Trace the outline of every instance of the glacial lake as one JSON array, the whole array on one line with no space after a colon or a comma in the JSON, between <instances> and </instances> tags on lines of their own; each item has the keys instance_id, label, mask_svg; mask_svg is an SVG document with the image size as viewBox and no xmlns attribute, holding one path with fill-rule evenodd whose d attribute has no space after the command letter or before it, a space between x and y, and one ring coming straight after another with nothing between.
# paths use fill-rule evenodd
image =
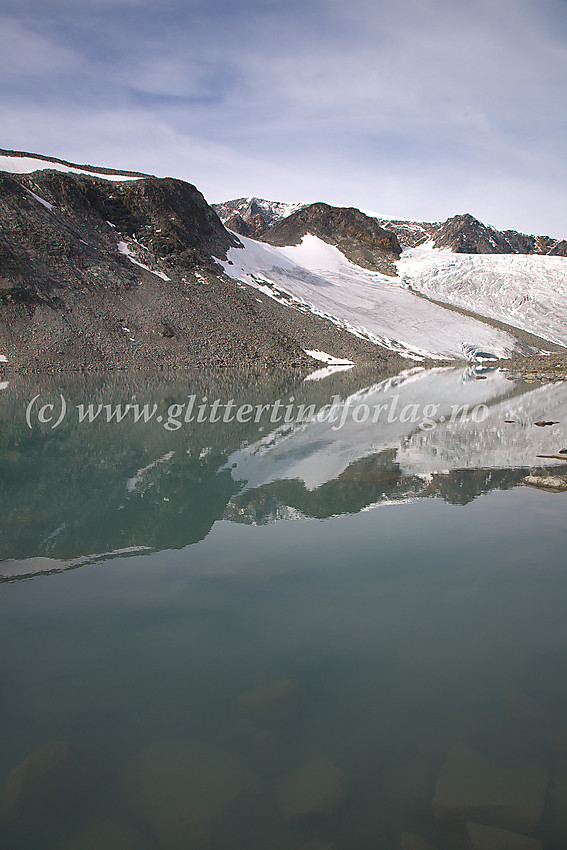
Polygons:
<instances>
[{"instance_id":1,"label":"glacial lake","mask_svg":"<svg viewBox=\"0 0 567 850\"><path fill-rule=\"evenodd\" d=\"M1 850L352 850L467 848L467 822L529 834L552 850L567 844L567 494L525 485L526 475L566 475L567 461L537 457L567 449L567 384L531 385L496 370L411 368L396 377L347 370L305 382L284 377L204 376L12 377L0 385L0 787L5 788L0 836Z\"/></svg>"}]
</instances>

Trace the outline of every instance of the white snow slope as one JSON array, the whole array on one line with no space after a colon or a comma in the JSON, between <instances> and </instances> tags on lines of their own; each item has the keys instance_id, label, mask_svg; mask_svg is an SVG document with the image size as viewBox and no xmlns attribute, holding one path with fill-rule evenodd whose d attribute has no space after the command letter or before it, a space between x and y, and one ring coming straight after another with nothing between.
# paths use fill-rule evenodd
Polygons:
<instances>
[{"instance_id":1,"label":"white snow slope","mask_svg":"<svg viewBox=\"0 0 567 850\"><path fill-rule=\"evenodd\" d=\"M491 254L479 255L459 254L427 245L404 251L398 265L398 270L403 283L431 298L473 311L478 314L499 320L561 345L567 345L567 257L509 254Z\"/></svg>"},{"instance_id":2,"label":"white snow slope","mask_svg":"<svg viewBox=\"0 0 567 850\"><path fill-rule=\"evenodd\" d=\"M16 174L30 173L39 170L55 170L66 173L83 174L98 177L102 179L114 181L137 180L141 178L118 174L111 174L101 173L94 169L89 170L67 166L58 162L36 159L31 157L9 156L0 154L0 171Z\"/></svg>"},{"instance_id":3,"label":"white snow slope","mask_svg":"<svg viewBox=\"0 0 567 850\"><path fill-rule=\"evenodd\" d=\"M308 233L297 247L276 247L237 235L243 247L230 248L227 262L220 261L227 274L259 289L282 303L322 315L355 334L410 357L457 358L480 359L483 351L499 357L509 356L517 346L516 340L509 334L431 303L413 292L400 278L389 277L360 267L347 260L339 250Z\"/></svg>"},{"instance_id":4,"label":"white snow slope","mask_svg":"<svg viewBox=\"0 0 567 850\"><path fill-rule=\"evenodd\" d=\"M226 464L235 480L245 481L248 490L279 480L301 480L309 491L335 479L356 460L387 449L396 449L396 461L404 474L420 475L472 468L497 469L557 465L557 460L541 459L538 455L554 455L567 438L567 385L562 382L517 393L516 387L501 370L491 371L483 382L475 380L474 368L469 370L440 368L429 370L414 368L350 395L334 404L335 415L332 421L317 421L316 417L304 423L294 422L281 426L255 443L233 453ZM560 423L553 427L539 428L533 425L543 415ZM365 421L357 422L355 412L358 405L367 406L371 413ZM410 422L403 413L414 405L419 417ZM430 415L434 407L435 412L424 428L420 427L424 414ZM373 414L377 404L383 406L377 422ZM482 415L473 417L475 408Z\"/></svg>"}]
</instances>

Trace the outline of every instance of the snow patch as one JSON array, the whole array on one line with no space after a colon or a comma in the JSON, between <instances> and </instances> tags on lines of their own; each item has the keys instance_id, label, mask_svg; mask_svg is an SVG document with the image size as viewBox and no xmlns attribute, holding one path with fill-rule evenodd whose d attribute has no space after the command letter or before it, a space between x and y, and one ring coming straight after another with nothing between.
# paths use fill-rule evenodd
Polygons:
<instances>
[{"instance_id":1,"label":"snow patch","mask_svg":"<svg viewBox=\"0 0 567 850\"><path fill-rule=\"evenodd\" d=\"M153 270L146 265L135 259L130 248L125 241L120 241L118 244L118 248L119 252L127 257L132 263L143 269L148 271L166 281L172 281L164 272Z\"/></svg>"},{"instance_id":2,"label":"snow patch","mask_svg":"<svg viewBox=\"0 0 567 850\"><path fill-rule=\"evenodd\" d=\"M0 171L16 174L22 174L29 173L40 170L54 170L65 173L82 174L111 181L127 181L143 179L142 178L119 174L109 174L101 173L95 170L91 171L64 165L60 163L38 159L31 157L19 157L4 155L0 155Z\"/></svg>"},{"instance_id":3,"label":"snow patch","mask_svg":"<svg viewBox=\"0 0 567 850\"><path fill-rule=\"evenodd\" d=\"M333 365L347 365L352 366L354 365L353 361L342 358L338 358L319 350L303 350L311 357L324 363L330 366Z\"/></svg>"},{"instance_id":4,"label":"snow patch","mask_svg":"<svg viewBox=\"0 0 567 850\"><path fill-rule=\"evenodd\" d=\"M335 364L337 365L328 366L318 370L305 377L304 381L318 381L335 373L343 371L347 371L353 368L354 364L347 365L345 364Z\"/></svg>"},{"instance_id":5,"label":"snow patch","mask_svg":"<svg viewBox=\"0 0 567 850\"><path fill-rule=\"evenodd\" d=\"M160 458L147 465L146 467L139 469L134 477L127 480L126 485L126 490L129 492L134 492L142 479L145 473L159 465L168 461L172 458L175 453L174 451L170 451Z\"/></svg>"},{"instance_id":6,"label":"snow patch","mask_svg":"<svg viewBox=\"0 0 567 850\"><path fill-rule=\"evenodd\" d=\"M54 205L50 203L35 193L31 190L26 188L26 191L36 200L46 208L50 211L53 211Z\"/></svg>"}]
</instances>

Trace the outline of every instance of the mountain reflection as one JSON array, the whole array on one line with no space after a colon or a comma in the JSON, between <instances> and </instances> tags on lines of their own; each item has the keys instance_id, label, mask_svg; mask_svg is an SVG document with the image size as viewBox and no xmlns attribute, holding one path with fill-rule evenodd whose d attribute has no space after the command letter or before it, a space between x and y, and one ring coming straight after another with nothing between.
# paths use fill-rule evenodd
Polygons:
<instances>
[{"instance_id":1,"label":"mountain reflection","mask_svg":"<svg viewBox=\"0 0 567 850\"><path fill-rule=\"evenodd\" d=\"M238 372L217 376L82 378L61 380L20 378L4 386L0 395L1 442L0 457L0 577L8 578L71 567L130 551L150 551L181 548L205 538L218 519L254 524L298 518L322 518L420 498L438 498L460 506L489 491L517 486L530 468L559 465L557 460L539 460L538 454L557 454L567 442L567 385L557 384L542 387L511 380L499 370L412 369L392 378L347 371L316 381L301 382L288 377L259 379ZM105 410L91 421L79 421L78 410L131 404L175 412L178 418L134 422L132 416L107 421ZM59 427L38 420L39 404L59 403L63 396L67 413ZM307 413L300 421L272 421L269 413L277 402L294 415L300 404ZM203 422L184 415L192 396L195 415L203 399L208 400ZM35 397L38 401L27 425L26 408ZM239 422L233 414L239 408L252 411ZM553 427L535 427L540 419L558 422ZM222 422L222 412L230 400L232 415ZM254 417L258 404L267 410L266 415ZM214 399L219 416L208 416Z\"/></svg>"}]
</instances>

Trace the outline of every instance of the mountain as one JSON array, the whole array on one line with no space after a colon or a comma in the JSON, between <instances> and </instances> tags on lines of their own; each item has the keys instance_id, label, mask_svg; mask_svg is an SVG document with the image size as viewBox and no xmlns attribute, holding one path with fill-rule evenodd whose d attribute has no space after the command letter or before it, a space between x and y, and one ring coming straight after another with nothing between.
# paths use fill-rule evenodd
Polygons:
<instances>
[{"instance_id":1,"label":"mountain","mask_svg":"<svg viewBox=\"0 0 567 850\"><path fill-rule=\"evenodd\" d=\"M399 243L395 234L382 228L375 219L366 215L356 208L337 208L324 203L315 203L304 207L273 225L262 235L261 240L275 246L288 246L299 245L304 237L309 234L337 247L342 254L359 266L395 276L394 262L399 258L401 251Z\"/></svg>"},{"instance_id":2,"label":"mountain","mask_svg":"<svg viewBox=\"0 0 567 850\"><path fill-rule=\"evenodd\" d=\"M192 184L171 178L159 178L78 165L44 157L0 151L0 363L36 370L135 368L155 368L239 366L250 368L317 368L318 364L305 350L331 349L336 356L389 364L396 359L320 317L303 315L259 294L224 274L218 261L226 259L228 250L241 244L221 223L216 213Z\"/></svg>"},{"instance_id":3,"label":"mountain","mask_svg":"<svg viewBox=\"0 0 567 850\"><path fill-rule=\"evenodd\" d=\"M468 214L457 215L442 223L372 217L357 210L309 204L268 228L258 239L281 250L265 253L241 236L246 252L229 252L234 265L226 272L252 285L273 287L273 297L293 300L348 326L351 331L400 352L437 357L513 356L538 350L564 350L567 345L567 270L565 262L566 241L544 236L531 236L511 230L499 231ZM391 279L387 282L360 269L383 272ZM333 254L314 242L316 238L341 252ZM393 241L385 245L373 237L378 232ZM434 305L453 311L451 315L435 312ZM426 299L430 303L418 302L407 293Z\"/></svg>"},{"instance_id":4,"label":"mountain","mask_svg":"<svg viewBox=\"0 0 567 850\"><path fill-rule=\"evenodd\" d=\"M287 203L275 201L269 201L254 197L241 198L213 205L222 222L228 229L245 236L253 238L258 238L264 234L266 230L291 214L305 206L300 203Z\"/></svg>"},{"instance_id":5,"label":"mountain","mask_svg":"<svg viewBox=\"0 0 567 850\"><path fill-rule=\"evenodd\" d=\"M298 245L306 234L312 234L339 248L344 255L360 266L393 275L396 271L392 263L400 257L400 247L397 237L392 230L387 231L373 218L354 208L334 207L324 203L302 204L288 204L256 198L244 198L213 205L221 220L228 229L244 236L265 241L272 245L283 246Z\"/></svg>"},{"instance_id":6,"label":"mountain","mask_svg":"<svg viewBox=\"0 0 567 850\"><path fill-rule=\"evenodd\" d=\"M546 236L527 235L513 230L500 231L481 222L468 213L454 216L441 223L406 221L376 218L381 226L395 233L404 248L415 248L431 240L431 247L447 249L455 253L480 254L533 254L557 256L567 256L567 240L559 240Z\"/></svg>"},{"instance_id":7,"label":"mountain","mask_svg":"<svg viewBox=\"0 0 567 850\"><path fill-rule=\"evenodd\" d=\"M182 180L78 164L34 154L0 150L0 364L34 370L212 367L319 370L318 379L350 364L372 364L391 371L401 368L404 360L492 360L567 349L567 298L565 241L493 229L466 213L441 222L380 219L353 207L334 207L325 203L293 204L247 197L216 206L223 219L255 234L255 239L227 228L196 187Z\"/></svg>"},{"instance_id":8,"label":"mountain","mask_svg":"<svg viewBox=\"0 0 567 850\"><path fill-rule=\"evenodd\" d=\"M551 472L560 462L538 460L537 455L554 453L558 440L556 429L530 427L543 416L567 422L567 386L535 387L508 380L499 370L489 371L485 381L476 381L477 369L413 369L377 383L375 373L362 378L352 372L331 376L327 382L301 382L296 376L278 372L247 383L235 370L191 376L189 392L225 403L272 405L293 395L297 404L320 411L333 399L337 405L335 422L313 421L272 422L269 410L259 423L251 419L187 421L177 430L168 430L156 420L135 422L131 415L110 425L104 411L80 425L68 415L53 439L44 439L51 426L22 427L24 409L33 395L56 399L62 393L71 412L90 401L124 409L133 399L165 414L172 401L186 403L189 385L185 375L128 375L20 376L3 395L0 413L3 446L2 485L0 489L0 579L76 567L129 552L183 548L206 537L218 520L258 524L297 517L321 518L423 498L439 498L462 505L481 494L519 484L530 468L542 463ZM421 429L415 417L388 417L389 410L409 405L420 412L434 408L437 427ZM485 413L481 428L467 413L452 420L452 410L481 405ZM354 412L359 404L383 411L377 420L356 421Z\"/></svg>"}]
</instances>

